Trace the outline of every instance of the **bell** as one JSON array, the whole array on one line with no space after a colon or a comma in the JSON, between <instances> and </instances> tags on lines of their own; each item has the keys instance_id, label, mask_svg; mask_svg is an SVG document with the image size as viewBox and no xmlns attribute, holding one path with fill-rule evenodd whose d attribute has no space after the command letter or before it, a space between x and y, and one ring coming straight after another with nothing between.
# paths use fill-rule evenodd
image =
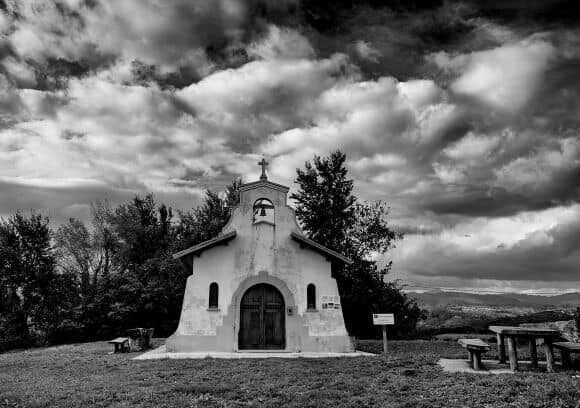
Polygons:
<instances>
[{"instance_id":1,"label":"bell","mask_svg":"<svg viewBox=\"0 0 580 408\"><path fill-rule=\"evenodd\" d=\"M261 209L260 216L266 216L265 206L262 206Z\"/></svg>"}]
</instances>

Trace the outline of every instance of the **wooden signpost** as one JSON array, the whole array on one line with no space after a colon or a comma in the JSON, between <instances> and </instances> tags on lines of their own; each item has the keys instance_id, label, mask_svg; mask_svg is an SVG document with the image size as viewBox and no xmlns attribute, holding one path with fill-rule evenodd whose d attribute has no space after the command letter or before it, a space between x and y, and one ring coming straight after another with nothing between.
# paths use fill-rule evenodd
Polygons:
<instances>
[{"instance_id":1,"label":"wooden signpost","mask_svg":"<svg viewBox=\"0 0 580 408\"><path fill-rule=\"evenodd\" d=\"M394 318L394 314L390 313L382 314L373 314L373 324L382 326L383 342L383 353L386 357L388 351L387 340L387 336L386 325L395 325Z\"/></svg>"}]
</instances>

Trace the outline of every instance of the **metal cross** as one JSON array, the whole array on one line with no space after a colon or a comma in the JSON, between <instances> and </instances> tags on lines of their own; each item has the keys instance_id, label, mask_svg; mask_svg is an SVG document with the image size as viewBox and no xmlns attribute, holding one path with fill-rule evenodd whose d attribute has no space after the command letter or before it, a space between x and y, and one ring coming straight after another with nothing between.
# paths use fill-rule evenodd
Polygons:
<instances>
[{"instance_id":1,"label":"metal cross","mask_svg":"<svg viewBox=\"0 0 580 408\"><path fill-rule=\"evenodd\" d=\"M258 163L262 168L262 173L260 177L260 180L267 180L266 170L266 166L269 164L263 157L262 160L259 162Z\"/></svg>"}]
</instances>

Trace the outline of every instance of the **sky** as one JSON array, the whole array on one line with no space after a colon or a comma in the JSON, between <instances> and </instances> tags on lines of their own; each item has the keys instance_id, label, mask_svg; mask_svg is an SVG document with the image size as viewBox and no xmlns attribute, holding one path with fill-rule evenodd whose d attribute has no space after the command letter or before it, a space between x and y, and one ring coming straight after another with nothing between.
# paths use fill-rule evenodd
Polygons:
<instances>
[{"instance_id":1,"label":"sky","mask_svg":"<svg viewBox=\"0 0 580 408\"><path fill-rule=\"evenodd\" d=\"M50 216L55 226L71 217L88 220L91 201L107 199L115 205L147 191L176 208L187 209L198 205L205 189L221 190L233 179L258 180L262 156L269 160L269 179L295 189L296 170L313 157L340 149L347 154L349 174L355 181L355 194L362 200L381 200L390 206L389 223L406 235L385 258L395 261L390 276L413 289L448 288L493 292L556 293L580 289L580 7L572 0L491 0L483 1L383 0L0 0L0 216L36 209Z\"/></svg>"}]
</instances>

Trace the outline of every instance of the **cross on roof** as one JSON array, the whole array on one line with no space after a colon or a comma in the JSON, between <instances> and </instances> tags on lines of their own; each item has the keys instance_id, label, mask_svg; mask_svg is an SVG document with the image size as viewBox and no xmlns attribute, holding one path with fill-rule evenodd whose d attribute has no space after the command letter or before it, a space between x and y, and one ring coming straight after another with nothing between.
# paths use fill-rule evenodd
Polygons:
<instances>
[{"instance_id":1,"label":"cross on roof","mask_svg":"<svg viewBox=\"0 0 580 408\"><path fill-rule=\"evenodd\" d=\"M260 180L267 180L266 170L266 166L269 164L263 157L262 160L259 162L258 163L262 168L262 173L260 177Z\"/></svg>"}]
</instances>

